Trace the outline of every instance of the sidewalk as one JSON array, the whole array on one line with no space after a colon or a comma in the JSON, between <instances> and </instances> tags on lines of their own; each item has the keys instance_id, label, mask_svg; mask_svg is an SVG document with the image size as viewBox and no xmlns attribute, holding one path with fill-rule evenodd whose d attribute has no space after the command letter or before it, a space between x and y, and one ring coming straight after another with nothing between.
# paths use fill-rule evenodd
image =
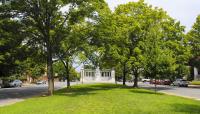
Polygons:
<instances>
[{"instance_id":1,"label":"sidewalk","mask_svg":"<svg viewBox=\"0 0 200 114\"><path fill-rule=\"evenodd\" d=\"M14 99L9 99L1 100L0 107L1 107L14 104L18 102L24 101L24 99L21 99L18 98Z\"/></svg>"},{"instance_id":2,"label":"sidewalk","mask_svg":"<svg viewBox=\"0 0 200 114\"><path fill-rule=\"evenodd\" d=\"M39 85L33 84L26 84L28 83L24 84L23 85L22 87L12 88L6 88L0 89L0 107L2 107L8 105L14 104L18 102L24 101L25 99L30 98L37 96L42 96L46 94L48 89L48 84L43 84ZM55 90L61 89L65 87L66 87L66 83L64 82L55 82ZM78 83L76 83L71 83L71 85L74 85Z\"/></svg>"},{"instance_id":3,"label":"sidewalk","mask_svg":"<svg viewBox=\"0 0 200 114\"><path fill-rule=\"evenodd\" d=\"M23 83L22 86L27 87L32 86L37 84L29 83Z\"/></svg>"},{"instance_id":4,"label":"sidewalk","mask_svg":"<svg viewBox=\"0 0 200 114\"><path fill-rule=\"evenodd\" d=\"M200 85L188 85L189 88L200 88Z\"/></svg>"}]
</instances>

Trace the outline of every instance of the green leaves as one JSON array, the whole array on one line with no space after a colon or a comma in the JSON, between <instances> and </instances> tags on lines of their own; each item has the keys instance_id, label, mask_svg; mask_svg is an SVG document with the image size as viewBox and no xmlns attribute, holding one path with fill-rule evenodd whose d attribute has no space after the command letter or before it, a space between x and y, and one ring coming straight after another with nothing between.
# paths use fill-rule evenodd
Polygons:
<instances>
[{"instance_id":1,"label":"green leaves","mask_svg":"<svg viewBox=\"0 0 200 114\"><path fill-rule=\"evenodd\" d=\"M187 37L189 41L189 44L192 48L192 53L194 57L197 56L199 56L200 54L200 14L196 19L196 21L193 26L191 30L188 32Z\"/></svg>"}]
</instances>

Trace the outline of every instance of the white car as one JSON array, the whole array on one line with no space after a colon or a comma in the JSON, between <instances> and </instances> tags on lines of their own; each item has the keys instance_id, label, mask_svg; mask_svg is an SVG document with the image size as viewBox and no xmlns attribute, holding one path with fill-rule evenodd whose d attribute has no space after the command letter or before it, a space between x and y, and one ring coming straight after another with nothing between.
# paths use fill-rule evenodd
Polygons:
<instances>
[{"instance_id":1,"label":"white car","mask_svg":"<svg viewBox=\"0 0 200 114\"><path fill-rule=\"evenodd\" d=\"M188 87L189 82L187 80L181 79L176 79L172 84L175 86L184 87Z\"/></svg>"},{"instance_id":2,"label":"white car","mask_svg":"<svg viewBox=\"0 0 200 114\"><path fill-rule=\"evenodd\" d=\"M42 80L35 83L39 85L42 84L46 84L46 81Z\"/></svg>"},{"instance_id":3,"label":"white car","mask_svg":"<svg viewBox=\"0 0 200 114\"><path fill-rule=\"evenodd\" d=\"M15 80L9 83L10 88L11 87L21 87L22 85L22 81L18 80Z\"/></svg>"}]
</instances>

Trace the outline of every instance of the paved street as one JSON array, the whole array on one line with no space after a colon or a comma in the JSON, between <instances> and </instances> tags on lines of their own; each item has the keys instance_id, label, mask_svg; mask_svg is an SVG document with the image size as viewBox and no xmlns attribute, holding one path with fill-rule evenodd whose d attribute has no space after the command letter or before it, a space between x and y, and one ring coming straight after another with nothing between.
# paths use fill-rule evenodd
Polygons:
<instances>
[{"instance_id":1,"label":"paved street","mask_svg":"<svg viewBox=\"0 0 200 114\"><path fill-rule=\"evenodd\" d=\"M45 95L43 94L47 93L47 84L43 85L33 85L25 86L18 88L1 88L0 91L0 106L3 106L15 103L21 101L25 100L24 99L39 95ZM56 90L62 88L66 86L66 82L56 82L55 84L55 88ZM74 82L70 84L72 84L73 85L77 83Z\"/></svg>"},{"instance_id":2,"label":"paved street","mask_svg":"<svg viewBox=\"0 0 200 114\"><path fill-rule=\"evenodd\" d=\"M182 87L172 86L158 85L157 88L159 92L167 93L168 94L180 96L184 97L191 98L198 100L200 100L200 88L194 88L190 86L188 87ZM155 90L154 89L154 85L146 84L142 83L138 84L140 85L140 87L147 89Z\"/></svg>"},{"instance_id":3,"label":"paved street","mask_svg":"<svg viewBox=\"0 0 200 114\"><path fill-rule=\"evenodd\" d=\"M187 98L191 98L196 100L200 100L200 86L196 87L191 86L187 87L179 87L175 86L161 85L157 85L157 91L160 92L172 95L181 96ZM152 90L154 91L155 90L155 86L151 84L139 82L139 87L142 88ZM127 81L126 85L129 86L133 86L133 83L128 83ZM122 84L122 82L118 82L118 84Z\"/></svg>"}]
</instances>

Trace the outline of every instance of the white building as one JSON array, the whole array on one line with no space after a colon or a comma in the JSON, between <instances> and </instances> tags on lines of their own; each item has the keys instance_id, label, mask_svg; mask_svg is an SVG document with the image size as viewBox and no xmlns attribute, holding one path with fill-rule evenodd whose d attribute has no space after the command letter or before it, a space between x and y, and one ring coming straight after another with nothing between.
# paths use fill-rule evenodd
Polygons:
<instances>
[{"instance_id":1,"label":"white building","mask_svg":"<svg viewBox=\"0 0 200 114\"><path fill-rule=\"evenodd\" d=\"M101 70L98 68L97 68L93 70L91 69L81 69L81 77L80 81L84 83L85 82L93 82L102 83L100 82L105 83L115 83L115 70L113 69L109 69Z\"/></svg>"},{"instance_id":2,"label":"white building","mask_svg":"<svg viewBox=\"0 0 200 114\"><path fill-rule=\"evenodd\" d=\"M0 78L0 86L4 83L3 82ZM2 87L0 87L0 88L1 88Z\"/></svg>"},{"instance_id":3,"label":"white building","mask_svg":"<svg viewBox=\"0 0 200 114\"><path fill-rule=\"evenodd\" d=\"M11 2L13 0L0 0L0 5L3 4L7 4Z\"/></svg>"},{"instance_id":4,"label":"white building","mask_svg":"<svg viewBox=\"0 0 200 114\"><path fill-rule=\"evenodd\" d=\"M198 68L194 67L194 80L200 80L200 70Z\"/></svg>"}]
</instances>

